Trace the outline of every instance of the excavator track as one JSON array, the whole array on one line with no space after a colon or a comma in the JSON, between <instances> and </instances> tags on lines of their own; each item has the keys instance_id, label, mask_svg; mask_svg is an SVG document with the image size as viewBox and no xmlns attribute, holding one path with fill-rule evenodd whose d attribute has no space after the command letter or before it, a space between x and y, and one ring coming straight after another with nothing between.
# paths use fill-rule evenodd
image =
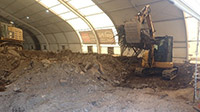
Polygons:
<instances>
[{"instance_id":1,"label":"excavator track","mask_svg":"<svg viewBox=\"0 0 200 112\"><path fill-rule=\"evenodd\" d=\"M147 68L137 67L134 72L137 76L143 77L151 75L160 74L162 77L162 79L167 80L173 80L177 75L178 69L179 68L175 67L169 69L155 68Z\"/></svg>"},{"instance_id":2,"label":"excavator track","mask_svg":"<svg viewBox=\"0 0 200 112\"><path fill-rule=\"evenodd\" d=\"M18 41L1 41L0 44L0 49L5 50L11 49L22 50L23 48L22 42Z\"/></svg>"}]
</instances>

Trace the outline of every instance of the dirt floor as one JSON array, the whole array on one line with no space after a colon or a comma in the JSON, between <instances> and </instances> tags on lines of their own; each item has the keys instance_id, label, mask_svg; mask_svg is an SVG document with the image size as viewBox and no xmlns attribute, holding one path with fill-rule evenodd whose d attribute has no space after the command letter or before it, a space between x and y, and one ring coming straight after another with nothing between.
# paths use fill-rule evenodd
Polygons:
<instances>
[{"instance_id":1,"label":"dirt floor","mask_svg":"<svg viewBox=\"0 0 200 112\"><path fill-rule=\"evenodd\" d=\"M162 79L160 75L140 77L134 74L135 67L139 65L136 59L124 57L113 57L109 55L86 54L74 53L70 51L65 51L60 53L56 53L36 51L19 51L9 50L0 52L0 99L1 103L0 108L0 112L196 112L193 107L193 106L197 105L192 102L193 98L192 79L193 70L194 66L188 63L182 64L176 64L179 68L178 76L174 80L168 81Z\"/></svg>"}]
</instances>

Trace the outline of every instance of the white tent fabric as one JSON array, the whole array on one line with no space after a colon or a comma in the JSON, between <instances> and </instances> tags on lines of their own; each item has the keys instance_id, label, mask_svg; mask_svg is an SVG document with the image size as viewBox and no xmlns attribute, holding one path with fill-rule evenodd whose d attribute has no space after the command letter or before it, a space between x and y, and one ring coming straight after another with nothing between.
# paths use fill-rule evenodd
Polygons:
<instances>
[{"instance_id":1,"label":"white tent fabric","mask_svg":"<svg viewBox=\"0 0 200 112\"><path fill-rule=\"evenodd\" d=\"M184 11L196 18L196 19L200 20L200 9L199 11L200 1L198 0L171 0L175 5Z\"/></svg>"},{"instance_id":2,"label":"white tent fabric","mask_svg":"<svg viewBox=\"0 0 200 112\"><path fill-rule=\"evenodd\" d=\"M91 0L67 0L63 1L65 2L71 6L85 18L90 23L88 26L88 23L81 17L69 9L68 8L65 4L63 4L58 0L37 0L37 2L41 4L45 7L47 8L55 14L57 15L65 21L70 24L77 33L81 41L83 43L81 36L81 35L78 34L83 31L91 31L93 30L90 25L91 24L94 29L96 30L105 29L109 29L113 30L114 35L118 35L117 34L117 32L113 23L107 15ZM115 36L115 40L119 40L118 39L118 38L119 37ZM81 44L84 46L82 47L87 47L87 45ZM115 45L118 45L117 41ZM100 47L99 45L97 46ZM96 38L98 38L97 36ZM96 43L98 44L100 43ZM94 44L93 46L95 46ZM52 2L53 1L55 2Z\"/></svg>"}]
</instances>

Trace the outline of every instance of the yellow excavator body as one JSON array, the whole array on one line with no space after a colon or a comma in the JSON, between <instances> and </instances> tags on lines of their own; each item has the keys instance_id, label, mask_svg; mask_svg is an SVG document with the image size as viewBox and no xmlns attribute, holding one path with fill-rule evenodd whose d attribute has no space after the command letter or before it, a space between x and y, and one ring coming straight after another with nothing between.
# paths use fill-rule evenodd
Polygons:
<instances>
[{"instance_id":1,"label":"yellow excavator body","mask_svg":"<svg viewBox=\"0 0 200 112\"><path fill-rule=\"evenodd\" d=\"M4 49L13 48L22 50L21 49L23 48L23 44L22 46L24 40L23 37L23 30L19 28L12 26L12 24L8 24L6 23L0 22L0 47Z\"/></svg>"},{"instance_id":2,"label":"yellow excavator body","mask_svg":"<svg viewBox=\"0 0 200 112\"><path fill-rule=\"evenodd\" d=\"M153 62L152 67L157 68L165 68L163 69L167 68L165 69L169 68L173 68L174 66L173 62L157 62L153 60L152 64ZM142 67L146 68L150 68L148 58L149 60L149 50L145 50L142 58Z\"/></svg>"}]
</instances>

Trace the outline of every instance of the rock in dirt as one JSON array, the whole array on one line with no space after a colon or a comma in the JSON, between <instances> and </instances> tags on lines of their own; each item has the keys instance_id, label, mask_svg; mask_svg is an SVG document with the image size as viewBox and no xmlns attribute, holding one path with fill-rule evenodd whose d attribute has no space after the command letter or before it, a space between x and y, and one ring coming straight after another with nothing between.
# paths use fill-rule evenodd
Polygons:
<instances>
[{"instance_id":1,"label":"rock in dirt","mask_svg":"<svg viewBox=\"0 0 200 112\"><path fill-rule=\"evenodd\" d=\"M17 87L16 87L12 90L15 92L21 92L21 88Z\"/></svg>"},{"instance_id":2,"label":"rock in dirt","mask_svg":"<svg viewBox=\"0 0 200 112\"><path fill-rule=\"evenodd\" d=\"M82 71L81 70L80 74L83 75L86 73Z\"/></svg>"},{"instance_id":3,"label":"rock in dirt","mask_svg":"<svg viewBox=\"0 0 200 112\"><path fill-rule=\"evenodd\" d=\"M44 67L48 67L51 63L48 59L44 59L41 61Z\"/></svg>"},{"instance_id":4,"label":"rock in dirt","mask_svg":"<svg viewBox=\"0 0 200 112\"><path fill-rule=\"evenodd\" d=\"M61 86L63 86L67 84L68 83L67 79L60 79L60 81L59 81Z\"/></svg>"},{"instance_id":5,"label":"rock in dirt","mask_svg":"<svg viewBox=\"0 0 200 112\"><path fill-rule=\"evenodd\" d=\"M168 94L163 94L165 95L161 95L160 98L161 99L162 99L168 96Z\"/></svg>"},{"instance_id":6,"label":"rock in dirt","mask_svg":"<svg viewBox=\"0 0 200 112\"><path fill-rule=\"evenodd\" d=\"M92 68L93 64L91 63L87 63L87 65L85 67L85 71L86 71Z\"/></svg>"}]
</instances>

